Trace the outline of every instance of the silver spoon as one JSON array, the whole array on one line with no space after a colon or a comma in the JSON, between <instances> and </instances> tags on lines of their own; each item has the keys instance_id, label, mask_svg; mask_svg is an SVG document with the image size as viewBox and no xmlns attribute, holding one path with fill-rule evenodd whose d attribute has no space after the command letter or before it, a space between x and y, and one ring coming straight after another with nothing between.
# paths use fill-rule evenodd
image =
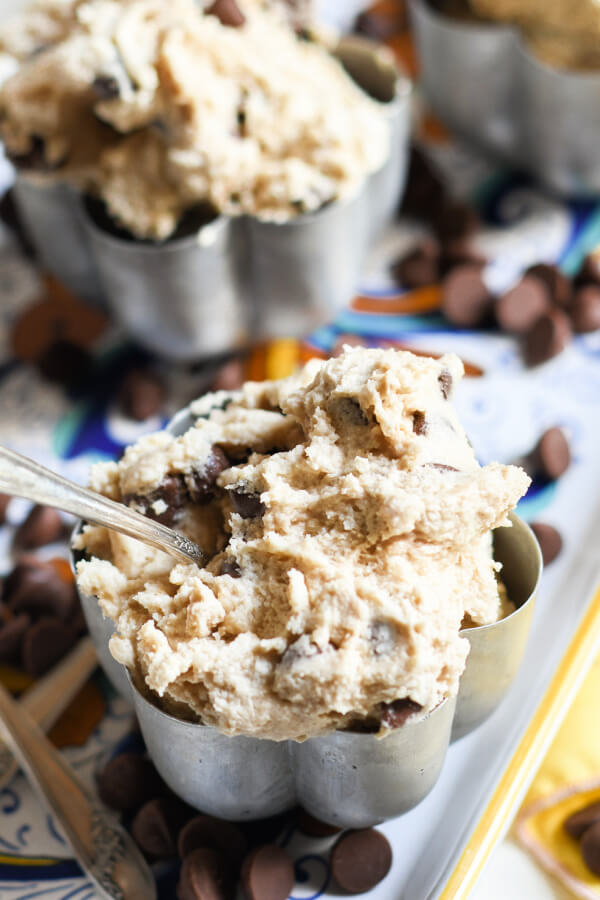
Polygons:
<instances>
[{"instance_id":1,"label":"silver spoon","mask_svg":"<svg viewBox=\"0 0 600 900\"><path fill-rule=\"evenodd\" d=\"M100 525L135 538L187 563L192 562L203 565L206 561L203 553L195 543L167 527L99 494L82 487L47 469L36 462L13 451L0 446L0 491L72 513L85 521Z\"/></svg>"},{"instance_id":2,"label":"silver spoon","mask_svg":"<svg viewBox=\"0 0 600 900\"><path fill-rule=\"evenodd\" d=\"M0 685L0 729L31 783L35 785L52 813L60 824L80 864L94 883L100 897L104 900L156 900L156 885L151 871L132 839L94 800L83 787L66 761L52 745L23 707L14 701L4 687Z\"/></svg>"}]
</instances>

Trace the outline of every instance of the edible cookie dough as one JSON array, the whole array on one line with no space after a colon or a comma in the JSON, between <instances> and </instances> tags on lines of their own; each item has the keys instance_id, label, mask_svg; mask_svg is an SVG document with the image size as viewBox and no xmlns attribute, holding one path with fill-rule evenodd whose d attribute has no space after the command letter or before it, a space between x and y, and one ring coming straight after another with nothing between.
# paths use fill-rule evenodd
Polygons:
<instances>
[{"instance_id":1,"label":"edible cookie dough","mask_svg":"<svg viewBox=\"0 0 600 900\"><path fill-rule=\"evenodd\" d=\"M471 624L491 623L503 615L489 530L506 523L506 515L527 488L530 478L519 468L497 464L480 467L453 408L450 397L464 370L453 354L434 360L391 350L347 348L339 358L309 363L300 374L278 382L248 383L239 392L210 394L191 406L197 421L179 438L161 431L128 448L121 460L93 467L91 487L177 528L198 542L211 559L206 568L177 563L140 543L98 527L87 527L80 541L89 556L76 567L80 590L98 597L102 611L117 623L110 650L177 714L195 716L226 733L299 740L344 726L384 728L402 711L432 710L443 698L455 694L469 645L458 633L464 618Z\"/></svg>"},{"instance_id":2,"label":"edible cookie dough","mask_svg":"<svg viewBox=\"0 0 600 900\"><path fill-rule=\"evenodd\" d=\"M367 176L383 164L389 149L389 128L380 104L365 95L321 41L304 29L294 29L279 4L248 0L230 0L237 16L227 18L218 7L189 0L46 0L0 34L0 47L20 60L20 67L0 90L0 135L17 166L40 177L65 180L103 199L113 217L138 238L164 239L174 232L183 211L203 201L230 215L248 214L279 223L355 194Z\"/></svg>"},{"instance_id":3,"label":"edible cookie dough","mask_svg":"<svg viewBox=\"0 0 600 900\"><path fill-rule=\"evenodd\" d=\"M470 0L473 10L482 17L508 23L514 23L522 28L534 53L549 64L567 68L600 68L600 4L595 0Z\"/></svg>"}]
</instances>

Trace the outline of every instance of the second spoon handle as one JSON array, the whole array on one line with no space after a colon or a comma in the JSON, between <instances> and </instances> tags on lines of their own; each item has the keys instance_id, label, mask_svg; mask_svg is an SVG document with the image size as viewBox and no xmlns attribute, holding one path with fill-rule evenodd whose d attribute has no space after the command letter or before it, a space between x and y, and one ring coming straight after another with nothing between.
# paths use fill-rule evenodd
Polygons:
<instances>
[{"instance_id":1,"label":"second spoon handle","mask_svg":"<svg viewBox=\"0 0 600 900\"><path fill-rule=\"evenodd\" d=\"M182 535L153 520L142 515L122 504L80 486L47 469L35 461L0 446L0 491L69 512L88 522L101 525L137 539L182 560L203 565L205 561L204 555L197 545Z\"/></svg>"}]
</instances>

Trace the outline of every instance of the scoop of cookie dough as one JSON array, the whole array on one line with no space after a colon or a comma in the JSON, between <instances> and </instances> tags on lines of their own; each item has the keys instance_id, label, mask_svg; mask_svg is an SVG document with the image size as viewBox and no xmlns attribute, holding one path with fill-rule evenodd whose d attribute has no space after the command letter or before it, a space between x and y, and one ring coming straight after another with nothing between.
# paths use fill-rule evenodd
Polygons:
<instances>
[{"instance_id":1,"label":"scoop of cookie dough","mask_svg":"<svg viewBox=\"0 0 600 900\"><path fill-rule=\"evenodd\" d=\"M211 5L187 0L47 0L0 33L0 47L20 61L20 69L0 89L0 134L12 159L23 170L66 181L103 199L112 217L138 238L167 239L175 230L183 212L200 203L209 203L218 211L233 215L249 214L268 221L284 222L304 212L314 212L329 202L351 197L384 161L389 149L389 127L380 105L363 93L330 52L325 40L293 28L281 4L237 0L235 21L220 18Z\"/></svg>"},{"instance_id":2,"label":"scoop of cookie dough","mask_svg":"<svg viewBox=\"0 0 600 900\"><path fill-rule=\"evenodd\" d=\"M101 463L92 470L91 487L177 528L198 542L211 558L206 568L178 564L133 540L89 526L80 541L89 556L76 567L80 590L97 595L103 611L117 623L110 651L172 710L194 716L226 733L299 740L339 728L393 725L395 711L429 710L456 692L469 644L459 634L463 618L473 624L491 623L503 614L489 530L507 524L506 516L530 483L522 469L496 464L479 467L450 399L463 373L461 361L451 354L437 361L394 350L347 348L340 358L310 363L297 375L279 382L247 383L239 392L210 394L191 406L196 422L179 438L163 432L140 439L117 463Z\"/></svg>"}]
</instances>

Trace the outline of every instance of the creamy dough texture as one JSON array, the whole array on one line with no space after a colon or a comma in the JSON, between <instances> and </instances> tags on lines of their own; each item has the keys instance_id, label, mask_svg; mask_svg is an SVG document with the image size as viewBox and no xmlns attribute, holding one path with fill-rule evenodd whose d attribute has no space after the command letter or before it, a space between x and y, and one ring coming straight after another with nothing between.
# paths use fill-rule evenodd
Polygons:
<instances>
[{"instance_id":1,"label":"creamy dough texture","mask_svg":"<svg viewBox=\"0 0 600 900\"><path fill-rule=\"evenodd\" d=\"M368 98L318 40L303 40L304 32L297 34L279 5L255 0L237 0L242 24L228 24L193 0L45 0L0 33L0 48L20 59L20 68L0 90L0 134L16 164L39 177L66 180L104 200L112 216L139 238L165 239L173 233L184 211L200 202L210 202L217 210L234 216L245 213L279 223L355 193L368 175L384 163L389 147L388 126L380 104Z\"/></svg>"},{"instance_id":2,"label":"creamy dough texture","mask_svg":"<svg viewBox=\"0 0 600 900\"><path fill-rule=\"evenodd\" d=\"M567 68L600 68L600 2L596 0L469 0L477 15L502 22L517 24L522 28L534 53L549 64Z\"/></svg>"},{"instance_id":3,"label":"creamy dough texture","mask_svg":"<svg viewBox=\"0 0 600 900\"><path fill-rule=\"evenodd\" d=\"M498 464L479 467L449 398L463 372L460 360L452 355L435 360L392 350L347 348L340 358L311 363L298 375L279 382L251 383L235 394L209 394L191 407L198 420L179 438L163 432L140 439L117 463L99 464L92 471L92 488L174 525L201 544L211 560L205 568L178 564L135 541L91 526L82 537L90 559L76 566L80 590L98 596L102 609L118 626L109 646L115 658L133 670L168 708L195 716L229 734L244 734L276 739L301 739L369 719L381 728L394 725L396 708L428 711L456 691L469 646L458 634L465 615L474 624L491 623L503 614L492 556L490 529L506 523L506 516L530 483L522 469Z\"/></svg>"}]
</instances>

